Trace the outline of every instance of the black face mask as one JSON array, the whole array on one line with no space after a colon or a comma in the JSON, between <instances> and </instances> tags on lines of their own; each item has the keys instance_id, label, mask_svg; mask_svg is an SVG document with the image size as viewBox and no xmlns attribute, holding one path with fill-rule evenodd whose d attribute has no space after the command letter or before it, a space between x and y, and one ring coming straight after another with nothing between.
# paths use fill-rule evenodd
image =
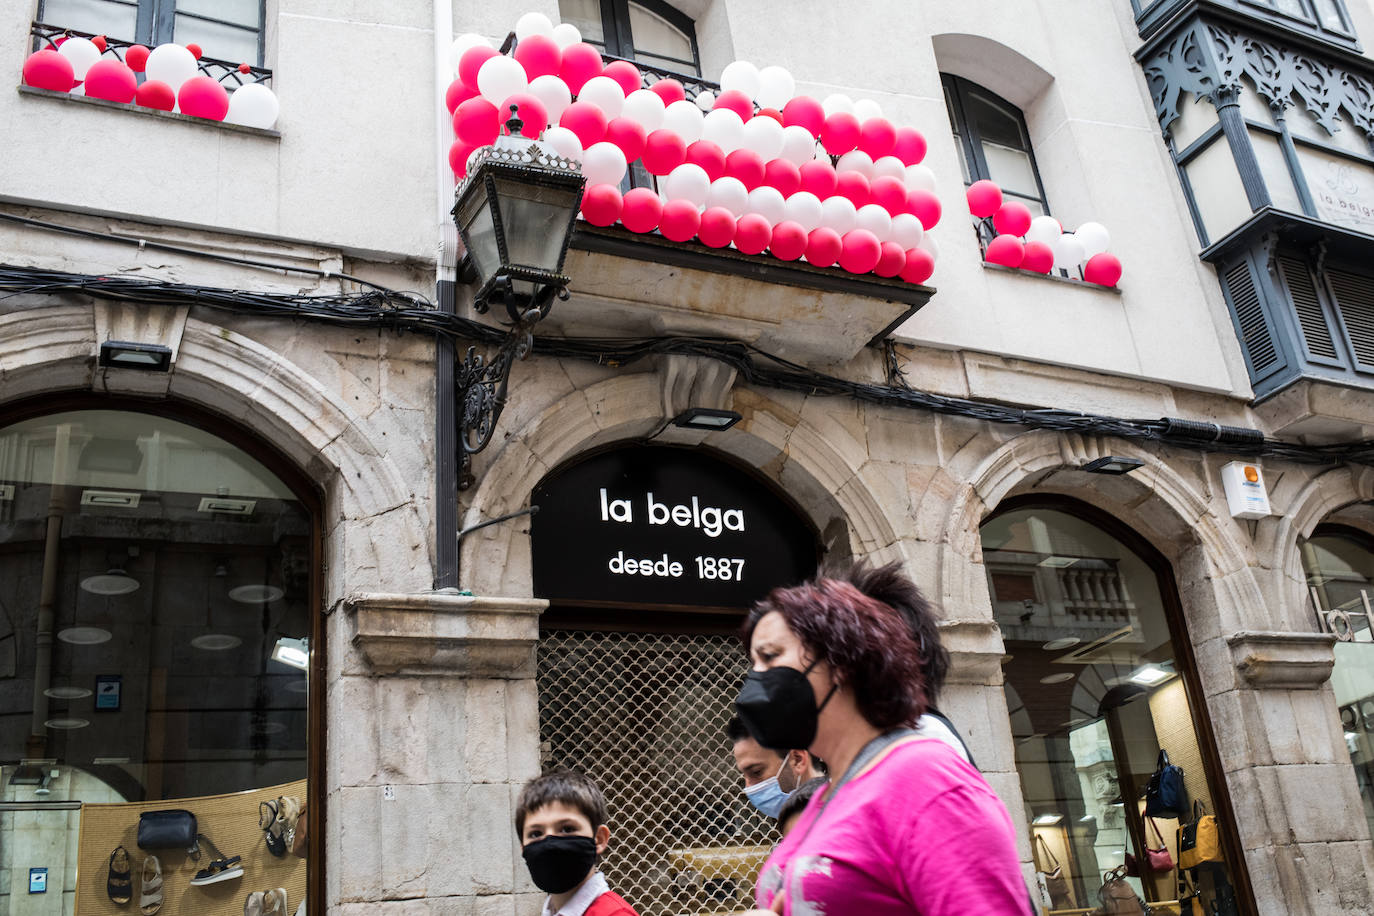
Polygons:
<instances>
[{"instance_id":1,"label":"black face mask","mask_svg":"<svg viewBox=\"0 0 1374 916\"><path fill-rule=\"evenodd\" d=\"M595 841L591 837L551 835L523 846L522 855L537 887L549 894L559 894L572 890L586 878L597 860Z\"/></svg>"},{"instance_id":2,"label":"black face mask","mask_svg":"<svg viewBox=\"0 0 1374 916\"><path fill-rule=\"evenodd\" d=\"M735 704L739 718L754 739L763 747L781 751L809 748L816 735L819 714L836 690L834 686L818 707L807 674L816 666L814 661L804 672L788 667L774 667L761 672L751 671L747 674Z\"/></svg>"}]
</instances>

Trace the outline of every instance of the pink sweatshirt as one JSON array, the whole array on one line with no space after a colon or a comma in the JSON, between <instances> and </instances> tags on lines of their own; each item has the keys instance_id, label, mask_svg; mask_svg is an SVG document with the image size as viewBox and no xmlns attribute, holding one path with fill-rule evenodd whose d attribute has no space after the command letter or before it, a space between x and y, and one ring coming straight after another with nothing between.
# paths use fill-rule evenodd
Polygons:
<instances>
[{"instance_id":1,"label":"pink sweatshirt","mask_svg":"<svg viewBox=\"0 0 1374 916\"><path fill-rule=\"evenodd\" d=\"M763 867L756 886L756 905L767 910L781 887L785 887L787 916L882 916L917 913L923 916L1023 916L1029 912L1029 895L1021 874L1010 815L981 775L942 741L920 738L899 743L863 774L855 777L824 805L819 791Z\"/></svg>"}]
</instances>

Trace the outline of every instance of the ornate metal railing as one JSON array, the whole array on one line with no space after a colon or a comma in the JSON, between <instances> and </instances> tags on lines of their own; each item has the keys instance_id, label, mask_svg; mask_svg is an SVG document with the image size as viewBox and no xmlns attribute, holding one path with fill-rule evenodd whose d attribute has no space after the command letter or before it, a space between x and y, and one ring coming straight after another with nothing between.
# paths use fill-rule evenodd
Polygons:
<instances>
[{"instance_id":1,"label":"ornate metal railing","mask_svg":"<svg viewBox=\"0 0 1374 916\"><path fill-rule=\"evenodd\" d=\"M217 81L230 90L249 83L271 84L272 70L239 62L233 62L203 56L198 61L198 67L201 73ZM95 34L33 21L31 30L34 51L46 48L56 49L58 40L65 37L96 38ZM104 54L123 61L126 50L138 43L104 36L106 47Z\"/></svg>"}]
</instances>

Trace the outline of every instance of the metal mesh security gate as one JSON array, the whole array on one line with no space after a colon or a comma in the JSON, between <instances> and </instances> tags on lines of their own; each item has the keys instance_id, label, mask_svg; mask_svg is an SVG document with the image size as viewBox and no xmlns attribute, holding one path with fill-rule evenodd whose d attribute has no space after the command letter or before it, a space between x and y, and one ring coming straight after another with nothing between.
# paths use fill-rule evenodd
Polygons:
<instances>
[{"instance_id":1,"label":"metal mesh security gate","mask_svg":"<svg viewBox=\"0 0 1374 916\"><path fill-rule=\"evenodd\" d=\"M725 730L747 664L737 638L722 636L563 631L544 631L539 641L537 678L540 718L541 762L546 769L563 765L586 773L600 785L608 799L612 844L601 866L611 886L644 916L735 912L750 908L754 878L777 837L772 821L757 812L745 801Z\"/></svg>"}]
</instances>

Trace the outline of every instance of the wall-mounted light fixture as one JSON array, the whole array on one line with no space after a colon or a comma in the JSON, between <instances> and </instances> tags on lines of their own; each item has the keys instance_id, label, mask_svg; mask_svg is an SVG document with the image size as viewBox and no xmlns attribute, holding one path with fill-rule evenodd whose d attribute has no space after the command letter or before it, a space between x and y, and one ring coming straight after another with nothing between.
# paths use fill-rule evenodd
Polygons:
<instances>
[{"instance_id":1,"label":"wall-mounted light fixture","mask_svg":"<svg viewBox=\"0 0 1374 916\"><path fill-rule=\"evenodd\" d=\"M99 349L99 365L105 367L137 369L135 370L164 372L169 371L172 353L169 347L156 344L143 344L121 341L103 341Z\"/></svg>"},{"instance_id":2,"label":"wall-mounted light fixture","mask_svg":"<svg viewBox=\"0 0 1374 916\"><path fill-rule=\"evenodd\" d=\"M692 407L682 412L673 419L673 425L684 428L713 431L718 431L730 428L742 419L742 415L734 411L708 408Z\"/></svg>"},{"instance_id":3,"label":"wall-mounted light fixture","mask_svg":"<svg viewBox=\"0 0 1374 916\"><path fill-rule=\"evenodd\" d=\"M270 659L303 671L309 669L308 638L300 638L280 637L273 648Z\"/></svg>"},{"instance_id":4,"label":"wall-mounted light fixture","mask_svg":"<svg viewBox=\"0 0 1374 916\"><path fill-rule=\"evenodd\" d=\"M1123 475L1143 466L1144 462L1135 458L1119 456L1106 456L1093 460L1082 466L1083 470L1094 473L1113 475Z\"/></svg>"}]
</instances>

